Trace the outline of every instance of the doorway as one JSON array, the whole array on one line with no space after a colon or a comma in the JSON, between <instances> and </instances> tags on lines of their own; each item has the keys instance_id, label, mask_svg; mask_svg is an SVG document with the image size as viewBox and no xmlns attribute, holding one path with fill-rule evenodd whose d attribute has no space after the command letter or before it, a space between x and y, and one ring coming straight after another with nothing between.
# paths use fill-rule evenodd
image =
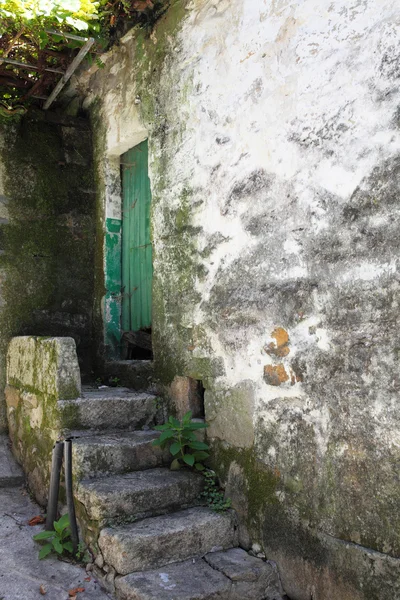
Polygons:
<instances>
[{"instance_id":1,"label":"doorway","mask_svg":"<svg viewBox=\"0 0 400 600\"><path fill-rule=\"evenodd\" d=\"M148 142L145 140L121 156L122 201L122 306L121 325L122 359L152 359L151 331L152 323L152 279L153 275L152 256L152 248L150 234L150 218L151 196L150 181L148 175Z\"/></svg>"}]
</instances>

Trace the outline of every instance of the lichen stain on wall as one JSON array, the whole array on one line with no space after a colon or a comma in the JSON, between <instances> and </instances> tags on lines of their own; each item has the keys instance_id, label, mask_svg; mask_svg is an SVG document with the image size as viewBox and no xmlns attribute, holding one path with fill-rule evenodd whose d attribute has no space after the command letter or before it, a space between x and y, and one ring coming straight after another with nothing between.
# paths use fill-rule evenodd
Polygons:
<instances>
[{"instance_id":1,"label":"lichen stain on wall","mask_svg":"<svg viewBox=\"0 0 400 600\"><path fill-rule=\"evenodd\" d=\"M335 598L391 599L399 590L400 533L398 470L400 455L398 397L398 333L399 156L400 140L397 91L400 10L394 1L349 3L311 0L297 3L233 0L229 2L180 2L179 19L168 31L168 20L163 18L149 38L134 32L107 58L106 69L88 76L89 98L102 97L102 118L110 140L130 124L121 114L135 114L135 126L149 135L154 261L154 345L157 373L166 385L178 374L202 379L206 390L206 410L217 466L227 482L237 473L250 538L260 543L269 557L278 559L288 593L297 600Z\"/></svg>"},{"instance_id":2,"label":"lichen stain on wall","mask_svg":"<svg viewBox=\"0 0 400 600\"><path fill-rule=\"evenodd\" d=\"M4 193L6 197L9 222L1 224L2 241L0 265L3 273L2 290L3 303L0 310L0 380L4 390L4 363L7 346L11 337L20 334L72 336L77 343L81 367L87 374L91 369L92 337L94 217L94 186L93 182L91 138L87 120L33 111L16 124L2 126L0 133L2 140L0 162L2 166Z\"/></svg>"}]
</instances>

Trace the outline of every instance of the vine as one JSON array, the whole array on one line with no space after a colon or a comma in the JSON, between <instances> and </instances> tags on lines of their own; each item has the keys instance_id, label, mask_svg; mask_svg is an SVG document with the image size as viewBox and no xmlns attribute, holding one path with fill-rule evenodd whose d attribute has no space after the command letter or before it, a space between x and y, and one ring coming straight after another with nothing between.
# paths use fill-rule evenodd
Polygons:
<instances>
[{"instance_id":1,"label":"vine","mask_svg":"<svg viewBox=\"0 0 400 600\"><path fill-rule=\"evenodd\" d=\"M40 104L54 87L88 36L94 37L96 42L87 60L95 61L101 66L98 56L112 45L131 27L138 24L144 27L151 27L168 6L168 0L0 0L0 118L14 117L24 111L32 103ZM82 40L71 39L65 36L69 33L81 36Z\"/></svg>"}]
</instances>

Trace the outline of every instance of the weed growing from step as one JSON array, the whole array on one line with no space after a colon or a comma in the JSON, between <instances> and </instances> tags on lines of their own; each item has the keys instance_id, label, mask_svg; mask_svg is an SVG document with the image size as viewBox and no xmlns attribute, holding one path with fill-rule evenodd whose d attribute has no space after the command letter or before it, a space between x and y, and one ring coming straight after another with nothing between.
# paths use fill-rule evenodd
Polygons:
<instances>
[{"instance_id":1,"label":"weed growing from step","mask_svg":"<svg viewBox=\"0 0 400 600\"><path fill-rule=\"evenodd\" d=\"M159 438L153 442L153 446L160 446L163 448L168 444L170 444L169 450L174 458L170 466L171 470L177 470L184 466L194 467L197 471L202 471L206 468L203 463L209 456L208 452L209 448L208 444L198 441L195 431L209 427L206 423L192 421L192 412L188 411L183 417L182 421L170 416L167 423L163 425L156 426L155 429L162 432Z\"/></svg>"},{"instance_id":2,"label":"weed growing from step","mask_svg":"<svg viewBox=\"0 0 400 600\"><path fill-rule=\"evenodd\" d=\"M79 541L76 556L77 560L85 565L91 562L92 561L92 557L90 553L87 545L82 541Z\"/></svg>"},{"instance_id":3,"label":"weed growing from step","mask_svg":"<svg viewBox=\"0 0 400 600\"><path fill-rule=\"evenodd\" d=\"M69 516L66 514L61 517L58 521L54 521L54 531L43 531L33 536L34 541L42 541L49 540L42 548L39 553L39 559L42 559L52 552L62 555L66 552L73 554L73 546L70 537L71 533L70 528Z\"/></svg>"},{"instance_id":4,"label":"weed growing from step","mask_svg":"<svg viewBox=\"0 0 400 600\"><path fill-rule=\"evenodd\" d=\"M217 482L217 475L212 469L206 469L203 473L205 480L204 491L200 494L200 498L206 502L207 506L217 512L223 512L231 508L231 498L224 498L224 492L220 488Z\"/></svg>"}]
</instances>

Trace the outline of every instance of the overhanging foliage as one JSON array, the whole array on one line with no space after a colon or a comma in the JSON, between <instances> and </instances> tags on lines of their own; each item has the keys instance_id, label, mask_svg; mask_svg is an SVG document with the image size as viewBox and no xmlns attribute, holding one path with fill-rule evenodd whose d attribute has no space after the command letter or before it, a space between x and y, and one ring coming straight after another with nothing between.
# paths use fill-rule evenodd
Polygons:
<instances>
[{"instance_id":1,"label":"overhanging foliage","mask_svg":"<svg viewBox=\"0 0 400 600\"><path fill-rule=\"evenodd\" d=\"M95 37L97 43L88 60L96 60L96 56L115 42L119 35L136 24L151 25L167 7L167 0L0 0L0 118L14 115L24 111L30 103L43 101L60 78L88 35ZM66 38L64 33L73 33L82 36L82 41Z\"/></svg>"}]
</instances>

